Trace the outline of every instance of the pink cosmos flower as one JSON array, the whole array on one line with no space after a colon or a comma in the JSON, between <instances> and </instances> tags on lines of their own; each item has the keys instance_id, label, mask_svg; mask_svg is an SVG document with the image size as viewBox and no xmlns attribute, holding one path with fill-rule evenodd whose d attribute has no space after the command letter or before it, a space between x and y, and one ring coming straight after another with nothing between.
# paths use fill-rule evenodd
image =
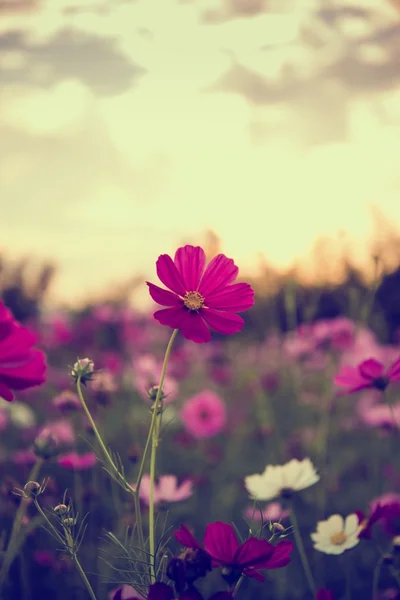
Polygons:
<instances>
[{"instance_id":1,"label":"pink cosmos flower","mask_svg":"<svg viewBox=\"0 0 400 600\"><path fill-rule=\"evenodd\" d=\"M134 360L133 369L135 374L134 385L137 391L144 400L149 401L148 391L154 386L158 386L160 379L162 367L162 363L158 362L152 354L143 354ZM173 377L166 375L164 379L163 387L164 399L164 405L174 401L178 393L178 383Z\"/></svg>"},{"instance_id":2,"label":"pink cosmos flower","mask_svg":"<svg viewBox=\"0 0 400 600\"><path fill-rule=\"evenodd\" d=\"M390 382L400 381L400 356L386 371L384 365L375 359L371 358L360 363L357 367L343 366L339 373L334 379L335 384L345 389L346 393L354 393L363 389L373 389L384 390L388 386Z\"/></svg>"},{"instance_id":3,"label":"pink cosmos flower","mask_svg":"<svg viewBox=\"0 0 400 600\"><path fill-rule=\"evenodd\" d=\"M273 502L266 505L264 509L261 512L258 508L254 509L254 506L249 506L245 511L245 517L249 519L256 520L263 520L263 522L279 522L289 516L290 512L289 510L283 508L279 502Z\"/></svg>"},{"instance_id":4,"label":"pink cosmos flower","mask_svg":"<svg viewBox=\"0 0 400 600\"><path fill-rule=\"evenodd\" d=\"M81 403L77 394L69 390L64 390L53 398L52 403L62 412L66 413L81 409L82 407Z\"/></svg>"},{"instance_id":5,"label":"pink cosmos flower","mask_svg":"<svg viewBox=\"0 0 400 600\"><path fill-rule=\"evenodd\" d=\"M41 351L31 348L36 340L35 336L27 329L16 322L10 313L0 301L0 396L8 401L12 401L14 396L11 390L24 390L42 384L45 380L46 365L44 355Z\"/></svg>"},{"instance_id":6,"label":"pink cosmos flower","mask_svg":"<svg viewBox=\"0 0 400 600\"><path fill-rule=\"evenodd\" d=\"M220 253L207 266L205 253L202 247L187 245L176 250L174 260L166 254L159 256L156 264L157 274L162 283L171 291L168 291L148 282L150 295L156 303L169 308L154 312L154 318L164 325L180 330L184 337L197 343L209 342L211 338L210 328L219 333L231 335L242 330L244 320L235 313L247 310L254 304L254 291L248 283L232 283L238 275L238 269L233 260Z\"/></svg>"},{"instance_id":7,"label":"pink cosmos flower","mask_svg":"<svg viewBox=\"0 0 400 600\"><path fill-rule=\"evenodd\" d=\"M49 434L53 435L59 444L72 445L75 441L76 438L74 430L71 423L66 419L61 419L48 423L43 427L42 432L44 428Z\"/></svg>"},{"instance_id":8,"label":"pink cosmos flower","mask_svg":"<svg viewBox=\"0 0 400 600\"><path fill-rule=\"evenodd\" d=\"M154 488L154 503L156 504L162 502L176 502L185 500L193 495L193 482L188 479L179 484L176 476L172 475L164 475L159 477L158 482ZM150 497L150 475L145 474L142 479L139 494L140 497L148 506Z\"/></svg>"},{"instance_id":9,"label":"pink cosmos flower","mask_svg":"<svg viewBox=\"0 0 400 600\"><path fill-rule=\"evenodd\" d=\"M94 452L88 452L80 455L75 452L71 452L66 454L62 455L58 458L57 463L68 470L84 470L92 467L97 463L97 458Z\"/></svg>"},{"instance_id":10,"label":"pink cosmos flower","mask_svg":"<svg viewBox=\"0 0 400 600\"><path fill-rule=\"evenodd\" d=\"M210 390L205 390L188 399L183 406L180 412L180 417L187 431L198 439L213 437L222 431L225 427L227 418L225 404L218 394Z\"/></svg>"},{"instance_id":11,"label":"pink cosmos flower","mask_svg":"<svg viewBox=\"0 0 400 600\"><path fill-rule=\"evenodd\" d=\"M210 556L213 562L213 566L219 566L228 568L237 581L241 574L264 582L265 578L260 572L261 569L271 569L283 567L289 563L293 545L292 541L281 541L276 546L264 539L250 537L241 545L237 539L233 526L219 521L207 525L204 540L204 549L185 526L181 525L180 530L173 532L176 538L184 547L205 550Z\"/></svg>"}]
</instances>

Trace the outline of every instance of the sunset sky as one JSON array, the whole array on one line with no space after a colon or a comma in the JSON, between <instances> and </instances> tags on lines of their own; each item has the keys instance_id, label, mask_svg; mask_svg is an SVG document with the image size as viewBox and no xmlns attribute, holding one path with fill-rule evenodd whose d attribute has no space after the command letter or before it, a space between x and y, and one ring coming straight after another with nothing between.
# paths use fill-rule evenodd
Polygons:
<instances>
[{"instance_id":1,"label":"sunset sky","mask_svg":"<svg viewBox=\"0 0 400 600\"><path fill-rule=\"evenodd\" d=\"M154 262L159 253L172 253L180 242L201 243L209 229L221 237L223 251L234 258L244 272L253 271L261 255L276 266L287 267L310 252L317 238L347 232L361 255L372 230L372 206L376 206L400 228L400 11L394 3L375 0L98 0L0 0L0 153L1 251L11 258L28 254L40 259L52 259L60 266L52 298L74 301L138 272L154 279Z\"/></svg>"}]
</instances>

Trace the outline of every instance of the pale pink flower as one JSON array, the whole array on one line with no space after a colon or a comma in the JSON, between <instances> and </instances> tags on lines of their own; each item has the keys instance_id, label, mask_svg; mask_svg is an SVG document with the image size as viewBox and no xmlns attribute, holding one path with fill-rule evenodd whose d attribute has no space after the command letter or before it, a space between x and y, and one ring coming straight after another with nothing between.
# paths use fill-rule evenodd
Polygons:
<instances>
[{"instance_id":1,"label":"pale pink flower","mask_svg":"<svg viewBox=\"0 0 400 600\"><path fill-rule=\"evenodd\" d=\"M118 391L118 386L113 375L110 370L106 369L98 371L93 379L91 383L91 387L92 391L96 392L109 394Z\"/></svg>"},{"instance_id":2,"label":"pale pink flower","mask_svg":"<svg viewBox=\"0 0 400 600\"><path fill-rule=\"evenodd\" d=\"M219 395L211 390L205 390L188 399L183 406L180 412L180 417L187 431L195 437L199 439L212 437L220 433L225 427L227 419L225 403Z\"/></svg>"},{"instance_id":3,"label":"pale pink flower","mask_svg":"<svg viewBox=\"0 0 400 600\"><path fill-rule=\"evenodd\" d=\"M75 441L76 438L74 430L71 423L66 419L60 419L46 424L41 431L44 429L49 433L52 434L59 444L72 445Z\"/></svg>"},{"instance_id":4,"label":"pale pink flower","mask_svg":"<svg viewBox=\"0 0 400 600\"><path fill-rule=\"evenodd\" d=\"M88 452L80 455L75 452L71 452L66 454L62 455L58 458L57 463L68 470L84 470L92 467L97 463L97 458L94 452Z\"/></svg>"},{"instance_id":5,"label":"pale pink flower","mask_svg":"<svg viewBox=\"0 0 400 600\"><path fill-rule=\"evenodd\" d=\"M178 484L177 477L173 475L163 475L158 478L158 483L155 484L154 491L154 503L156 504L162 502L176 502L185 500L193 495L193 482L189 479L187 479L180 484ZM142 479L139 494L140 498L148 505L150 496L150 475L145 474Z\"/></svg>"},{"instance_id":6,"label":"pale pink flower","mask_svg":"<svg viewBox=\"0 0 400 600\"><path fill-rule=\"evenodd\" d=\"M283 508L279 502L273 502L266 505L261 511L258 507L250 506L246 509L244 514L247 519L257 520L261 520L264 522L272 521L270 522L279 522L289 516L290 512L289 510Z\"/></svg>"},{"instance_id":7,"label":"pale pink flower","mask_svg":"<svg viewBox=\"0 0 400 600\"><path fill-rule=\"evenodd\" d=\"M138 393L144 400L149 401L148 391L154 386L158 386L160 379L162 367L162 363L157 361L153 355L149 354L144 354L135 359L133 367L135 375L134 380L134 386ZM163 388L163 392L165 396L164 401L165 404L171 403L175 400L178 393L178 383L173 377L166 375L164 379Z\"/></svg>"},{"instance_id":8,"label":"pale pink flower","mask_svg":"<svg viewBox=\"0 0 400 600\"><path fill-rule=\"evenodd\" d=\"M64 390L53 398L52 402L54 406L56 406L60 411L65 412L70 411L77 410L81 408L81 404L78 395L73 392L69 390Z\"/></svg>"}]
</instances>

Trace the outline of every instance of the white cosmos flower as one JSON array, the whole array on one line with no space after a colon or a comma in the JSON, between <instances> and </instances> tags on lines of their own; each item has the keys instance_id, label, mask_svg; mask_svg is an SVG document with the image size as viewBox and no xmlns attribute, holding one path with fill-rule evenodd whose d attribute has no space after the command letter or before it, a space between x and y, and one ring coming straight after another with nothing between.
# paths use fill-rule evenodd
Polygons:
<instances>
[{"instance_id":1,"label":"white cosmos flower","mask_svg":"<svg viewBox=\"0 0 400 600\"><path fill-rule=\"evenodd\" d=\"M330 516L327 520L318 522L317 527L317 531L311 535L315 549L325 553L337 555L341 554L346 550L351 549L359 543L359 535L361 528L357 514L351 514L344 519L341 515L335 514Z\"/></svg>"},{"instance_id":2,"label":"white cosmos flower","mask_svg":"<svg viewBox=\"0 0 400 600\"><path fill-rule=\"evenodd\" d=\"M319 481L320 477L317 472L311 461L308 458L301 461L293 459L284 465L280 466L268 465L262 474L256 474L245 477L245 486L252 499L257 500L270 500L282 495L290 495L291 492L301 490L311 486Z\"/></svg>"}]
</instances>

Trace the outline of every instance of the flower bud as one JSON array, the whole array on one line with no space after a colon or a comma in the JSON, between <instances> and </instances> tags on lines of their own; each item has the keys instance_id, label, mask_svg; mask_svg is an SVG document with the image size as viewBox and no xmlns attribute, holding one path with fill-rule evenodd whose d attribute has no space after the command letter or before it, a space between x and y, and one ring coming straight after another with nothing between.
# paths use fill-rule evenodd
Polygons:
<instances>
[{"instance_id":1,"label":"flower bud","mask_svg":"<svg viewBox=\"0 0 400 600\"><path fill-rule=\"evenodd\" d=\"M159 389L159 385L152 385L148 391L147 392L148 397L152 402L156 402L157 394ZM161 391L159 401L160 403L164 400L166 396L163 391L162 389Z\"/></svg>"},{"instance_id":2,"label":"flower bud","mask_svg":"<svg viewBox=\"0 0 400 600\"><path fill-rule=\"evenodd\" d=\"M68 528L74 526L76 523L76 519L71 517L68 517L63 519L62 520L63 527L64 526Z\"/></svg>"},{"instance_id":3,"label":"flower bud","mask_svg":"<svg viewBox=\"0 0 400 600\"><path fill-rule=\"evenodd\" d=\"M33 450L36 456L44 460L48 460L55 457L59 454L59 444L57 439L55 435L48 429L44 428L39 434L36 438L33 444Z\"/></svg>"},{"instance_id":4,"label":"flower bud","mask_svg":"<svg viewBox=\"0 0 400 600\"><path fill-rule=\"evenodd\" d=\"M83 385L86 385L86 382L90 381L93 377L94 371L94 365L93 361L88 358L80 359L74 364L72 371L71 369L71 374L76 384L79 378Z\"/></svg>"},{"instance_id":5,"label":"flower bud","mask_svg":"<svg viewBox=\"0 0 400 600\"><path fill-rule=\"evenodd\" d=\"M59 504L53 509L54 511L55 512L60 515L65 515L69 510L68 506L64 504Z\"/></svg>"},{"instance_id":6,"label":"flower bud","mask_svg":"<svg viewBox=\"0 0 400 600\"><path fill-rule=\"evenodd\" d=\"M26 498L33 498L40 494L41 488L40 484L38 482L34 481L30 481L25 484L23 490Z\"/></svg>"}]
</instances>

